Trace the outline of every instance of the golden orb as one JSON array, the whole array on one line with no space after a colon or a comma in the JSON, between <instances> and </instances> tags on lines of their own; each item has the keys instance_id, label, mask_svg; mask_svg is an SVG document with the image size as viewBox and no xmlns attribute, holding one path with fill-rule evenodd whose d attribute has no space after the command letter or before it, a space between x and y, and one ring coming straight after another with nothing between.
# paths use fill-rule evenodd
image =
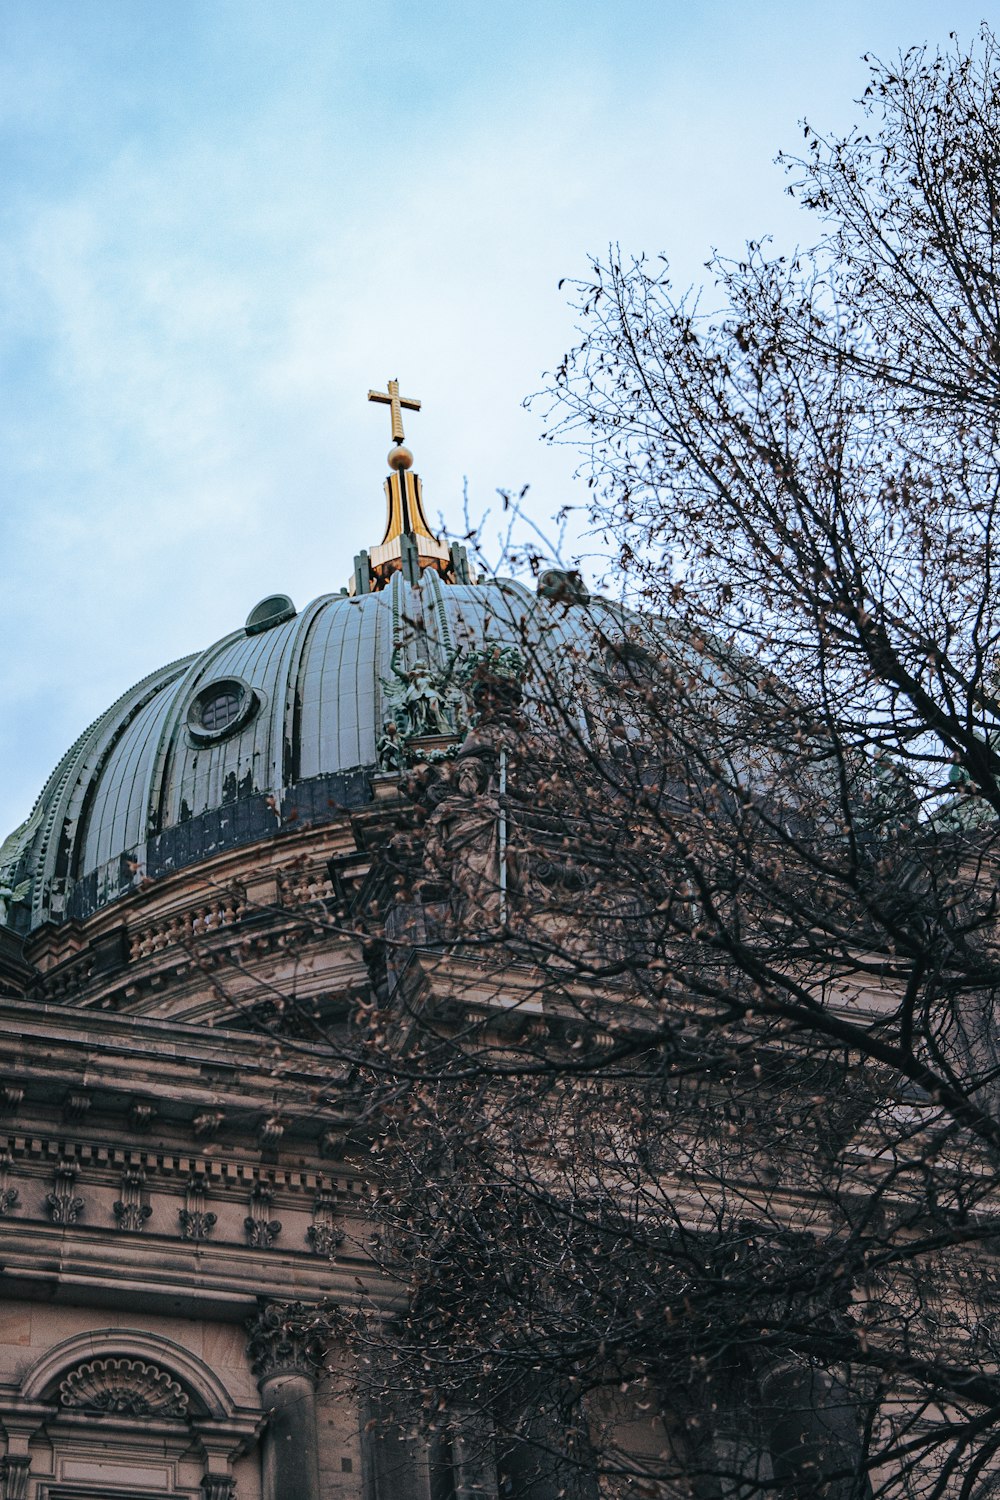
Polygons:
<instances>
[{"instance_id":1,"label":"golden orb","mask_svg":"<svg viewBox=\"0 0 1000 1500\"><path fill-rule=\"evenodd\" d=\"M396 445L388 454L388 463L391 470L400 471L411 469L413 462L413 456L409 449L402 445Z\"/></svg>"}]
</instances>

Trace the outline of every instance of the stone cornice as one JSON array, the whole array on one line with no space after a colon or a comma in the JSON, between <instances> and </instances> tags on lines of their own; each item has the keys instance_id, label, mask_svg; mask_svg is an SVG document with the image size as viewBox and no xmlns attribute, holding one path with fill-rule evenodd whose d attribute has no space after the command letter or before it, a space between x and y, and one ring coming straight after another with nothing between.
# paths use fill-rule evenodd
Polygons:
<instances>
[{"instance_id":1,"label":"stone cornice","mask_svg":"<svg viewBox=\"0 0 1000 1500\"><path fill-rule=\"evenodd\" d=\"M176 1021L129 1017L0 999L0 1080L31 1095L31 1081L64 1081L60 1106L69 1086L85 1086L88 1092L128 1093L130 1105L138 1091L148 1096L148 1102L187 1100L190 1107L212 1107L221 1102L244 1103L258 1095L269 1116L274 1114L274 1093L284 1096L292 1109L297 1095L314 1112L316 1080L320 1077L332 1093L347 1076L347 1068L331 1060L325 1049L298 1043L279 1077L274 1075L273 1060L256 1033L205 1028Z\"/></svg>"},{"instance_id":2,"label":"stone cornice","mask_svg":"<svg viewBox=\"0 0 1000 1500\"><path fill-rule=\"evenodd\" d=\"M302 899L310 899L308 873L322 870L332 857L351 859L358 853L352 819L348 815L330 824L283 831L277 840L273 836L252 844L238 846L197 862L124 895L86 920L44 924L32 934L25 945L26 960L36 967L47 967L47 961L59 962L124 926L130 933L142 931L146 926L189 913L213 899L226 900L234 887L258 884L268 874L302 892ZM271 903L258 896L257 903L261 908Z\"/></svg>"}]
</instances>

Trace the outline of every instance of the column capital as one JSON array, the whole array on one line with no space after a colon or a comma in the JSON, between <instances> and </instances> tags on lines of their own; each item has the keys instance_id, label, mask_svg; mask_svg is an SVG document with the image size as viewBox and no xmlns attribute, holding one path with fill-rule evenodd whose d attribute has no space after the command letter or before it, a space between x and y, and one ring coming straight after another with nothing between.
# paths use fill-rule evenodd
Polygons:
<instances>
[{"instance_id":1,"label":"column capital","mask_svg":"<svg viewBox=\"0 0 1000 1500\"><path fill-rule=\"evenodd\" d=\"M201 1484L204 1500L235 1500L236 1492L235 1481L232 1476L207 1474L202 1480Z\"/></svg>"},{"instance_id":2,"label":"column capital","mask_svg":"<svg viewBox=\"0 0 1000 1500\"><path fill-rule=\"evenodd\" d=\"M260 1297L257 1315L247 1321L248 1339L247 1352L259 1387L273 1377L292 1374L304 1375L314 1380L322 1369L329 1332L329 1315L322 1306L299 1301L283 1302Z\"/></svg>"}]
</instances>

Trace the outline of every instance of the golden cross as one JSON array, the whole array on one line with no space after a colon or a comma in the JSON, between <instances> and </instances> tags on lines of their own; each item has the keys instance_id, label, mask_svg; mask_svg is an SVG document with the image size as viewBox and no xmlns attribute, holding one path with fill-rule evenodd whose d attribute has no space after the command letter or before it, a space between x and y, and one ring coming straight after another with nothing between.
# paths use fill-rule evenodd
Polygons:
<instances>
[{"instance_id":1,"label":"golden cross","mask_svg":"<svg viewBox=\"0 0 1000 1500\"><path fill-rule=\"evenodd\" d=\"M398 444L403 443L404 435L401 409L419 411L422 403L417 399L400 397L398 380L389 380L387 393L369 390L367 400L390 406L393 441Z\"/></svg>"}]
</instances>

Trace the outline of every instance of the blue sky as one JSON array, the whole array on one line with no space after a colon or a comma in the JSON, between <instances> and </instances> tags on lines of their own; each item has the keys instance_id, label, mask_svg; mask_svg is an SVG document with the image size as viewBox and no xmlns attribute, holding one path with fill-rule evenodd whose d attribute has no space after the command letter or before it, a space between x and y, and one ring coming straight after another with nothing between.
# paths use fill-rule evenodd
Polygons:
<instances>
[{"instance_id":1,"label":"blue sky","mask_svg":"<svg viewBox=\"0 0 1000 1500\"><path fill-rule=\"evenodd\" d=\"M406 427L432 512L461 527L463 478L478 515L501 488L527 485L537 520L581 498L570 453L541 446L539 418L520 407L572 338L572 319L557 285L610 243L669 256L680 284L699 280L707 253L771 232L783 247L815 234L787 197L774 153L797 145L801 118L835 131L851 123L866 74L859 55L975 34L983 6L887 0L812 6L780 0L500 0L496 4L304 0L0 0L0 562L6 611L0 670L0 837L24 816L52 765L85 725L141 675L236 628L265 593L285 590L300 604L346 582L355 550L380 538L388 417L364 397L393 374L425 407Z\"/></svg>"}]
</instances>

